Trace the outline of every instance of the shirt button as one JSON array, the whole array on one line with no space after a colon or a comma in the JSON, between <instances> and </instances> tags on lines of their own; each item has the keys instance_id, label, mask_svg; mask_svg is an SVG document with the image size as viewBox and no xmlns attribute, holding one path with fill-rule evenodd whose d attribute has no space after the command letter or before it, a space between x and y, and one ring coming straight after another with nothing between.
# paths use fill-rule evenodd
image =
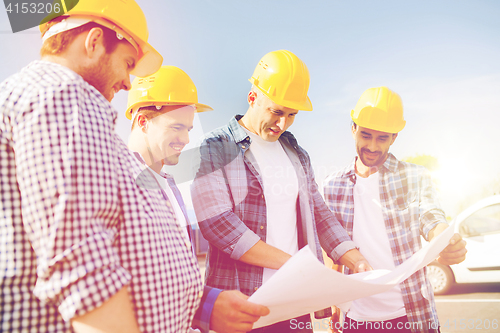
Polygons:
<instances>
[{"instance_id":1,"label":"shirt button","mask_svg":"<svg viewBox=\"0 0 500 333\"><path fill-rule=\"evenodd\" d=\"M201 299L203 296L203 291L200 291L198 295L198 299L199 297Z\"/></svg>"},{"instance_id":2,"label":"shirt button","mask_svg":"<svg viewBox=\"0 0 500 333\"><path fill-rule=\"evenodd\" d=\"M260 229L263 230L264 228L263 224L262 226L261 224Z\"/></svg>"},{"instance_id":3,"label":"shirt button","mask_svg":"<svg viewBox=\"0 0 500 333\"><path fill-rule=\"evenodd\" d=\"M258 287L256 287L255 286L254 291L257 291L258 289Z\"/></svg>"},{"instance_id":4,"label":"shirt button","mask_svg":"<svg viewBox=\"0 0 500 333\"><path fill-rule=\"evenodd\" d=\"M190 241L186 241L186 243L185 244L188 249L192 248L191 247L191 245Z\"/></svg>"},{"instance_id":5,"label":"shirt button","mask_svg":"<svg viewBox=\"0 0 500 333\"><path fill-rule=\"evenodd\" d=\"M245 149L247 147L243 145L242 148Z\"/></svg>"}]
</instances>

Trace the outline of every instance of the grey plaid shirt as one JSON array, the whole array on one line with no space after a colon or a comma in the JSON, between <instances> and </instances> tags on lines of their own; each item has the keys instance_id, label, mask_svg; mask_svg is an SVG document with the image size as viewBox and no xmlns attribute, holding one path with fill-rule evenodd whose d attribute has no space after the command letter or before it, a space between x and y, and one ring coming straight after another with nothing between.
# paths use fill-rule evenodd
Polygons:
<instances>
[{"instance_id":1,"label":"grey plaid shirt","mask_svg":"<svg viewBox=\"0 0 500 333\"><path fill-rule=\"evenodd\" d=\"M380 170L380 200L395 266L399 265L409 258L422 247L420 235L427 239L429 231L439 223L447 223L444 214L439 205L435 191L429 173L425 167L399 161L390 153ZM410 322L422 324L422 328L417 332L433 332L433 327L437 327L438 321L432 286L426 276L426 266L415 273L402 283L401 287L406 311ZM331 175L325 180L324 193L326 203L345 228L352 239L354 215L354 201L353 192L355 184L355 159L348 167Z\"/></svg>"},{"instance_id":2,"label":"grey plaid shirt","mask_svg":"<svg viewBox=\"0 0 500 333\"><path fill-rule=\"evenodd\" d=\"M191 188L193 203L201 231L210 244L207 263L206 278L207 285L223 289L237 289L248 295L253 294L262 284L263 268L245 263L238 260L241 256L260 240L266 241L266 207L261 176L251 154L248 150L252 140L236 121L242 117L238 116L230 120L229 125L213 131L207 135L201 147L201 163L200 168ZM309 158L305 150L300 147L291 133L285 131L279 140L295 168L299 182L299 194L297 204L299 247L308 244L322 261L321 244L325 250L334 260L338 260L344 253L355 247L343 228L325 204L317 188Z\"/></svg>"},{"instance_id":3,"label":"grey plaid shirt","mask_svg":"<svg viewBox=\"0 0 500 333\"><path fill-rule=\"evenodd\" d=\"M36 61L0 84L0 283L0 332L73 332L69 320L99 306L124 286L128 288L141 332L187 332L202 295L203 288L197 262L169 203L165 201L161 191L147 184L155 181L154 177L140 177L145 186L139 187L136 181L144 168L114 132L116 112L111 105L97 90L68 68L50 62Z\"/></svg>"}]
</instances>

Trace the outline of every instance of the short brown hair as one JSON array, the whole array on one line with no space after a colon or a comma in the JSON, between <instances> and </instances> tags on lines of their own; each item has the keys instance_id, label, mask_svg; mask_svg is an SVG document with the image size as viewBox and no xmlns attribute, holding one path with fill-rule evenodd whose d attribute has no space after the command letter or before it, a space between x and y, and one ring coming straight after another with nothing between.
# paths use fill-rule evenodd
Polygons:
<instances>
[{"instance_id":1,"label":"short brown hair","mask_svg":"<svg viewBox=\"0 0 500 333\"><path fill-rule=\"evenodd\" d=\"M131 129L132 129L133 131L136 126L136 120L139 115L143 115L147 120L150 120L156 117L169 111L167 108L162 108L159 110L154 106L146 106L144 107L140 107L138 111L135 113Z\"/></svg>"},{"instance_id":2,"label":"short brown hair","mask_svg":"<svg viewBox=\"0 0 500 333\"><path fill-rule=\"evenodd\" d=\"M148 121L175 109L180 108L187 106L188 105L181 104L177 105L176 104L172 105L164 105L158 110L156 106L153 105L141 107L133 114L133 120L131 128L133 131L136 126L136 119L137 119L139 115L143 115Z\"/></svg>"},{"instance_id":3,"label":"short brown hair","mask_svg":"<svg viewBox=\"0 0 500 333\"><path fill-rule=\"evenodd\" d=\"M40 51L41 56L50 55L56 55L65 51L68 45L70 45L78 35L84 32L89 31L93 28L101 28L103 32L103 42L105 49L108 54L114 51L120 42L126 42L126 39L120 40L116 37L116 32L108 28L94 22L89 22L76 28L59 33L49 38L44 42ZM47 23L46 28L42 35L46 33L49 28L62 21L65 17L59 17Z\"/></svg>"}]
</instances>

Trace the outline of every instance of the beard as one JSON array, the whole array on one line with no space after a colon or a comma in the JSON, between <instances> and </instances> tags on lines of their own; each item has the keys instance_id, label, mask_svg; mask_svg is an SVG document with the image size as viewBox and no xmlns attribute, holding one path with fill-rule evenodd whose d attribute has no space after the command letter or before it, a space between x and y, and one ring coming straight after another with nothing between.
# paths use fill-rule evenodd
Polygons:
<instances>
[{"instance_id":1,"label":"beard","mask_svg":"<svg viewBox=\"0 0 500 333\"><path fill-rule=\"evenodd\" d=\"M84 79L86 81L95 88L110 102L113 96L110 91L113 85L111 75L110 73L111 69L110 63L111 65L110 56L106 53L99 58L99 60L96 65L86 68L81 71L81 75Z\"/></svg>"},{"instance_id":2,"label":"beard","mask_svg":"<svg viewBox=\"0 0 500 333\"><path fill-rule=\"evenodd\" d=\"M360 150L358 150L358 155L364 165L368 167L378 167L382 165L385 161L387 159L388 153L389 152L377 152L378 154L378 158L374 159L367 159L365 155L365 153L369 153L371 152L363 148Z\"/></svg>"}]
</instances>

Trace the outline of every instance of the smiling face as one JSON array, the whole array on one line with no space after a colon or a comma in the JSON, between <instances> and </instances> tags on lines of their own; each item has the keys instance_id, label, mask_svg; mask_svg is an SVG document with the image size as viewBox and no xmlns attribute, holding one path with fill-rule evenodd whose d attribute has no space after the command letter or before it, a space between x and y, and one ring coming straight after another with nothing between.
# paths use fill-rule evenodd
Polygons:
<instances>
[{"instance_id":1,"label":"smiling face","mask_svg":"<svg viewBox=\"0 0 500 333\"><path fill-rule=\"evenodd\" d=\"M162 111L169 110L147 121L143 126L143 131L149 144L148 149L155 162L160 161L162 165L173 165L177 164L182 150L189 142L189 132L193 127L195 108L191 106L163 106Z\"/></svg>"},{"instance_id":2,"label":"smiling face","mask_svg":"<svg viewBox=\"0 0 500 333\"><path fill-rule=\"evenodd\" d=\"M397 134L382 132L355 125L352 126L352 134L355 141L356 150L359 158L356 163L358 173L363 173L368 169L372 168L377 169L384 163L388 156L389 147L393 144L397 136Z\"/></svg>"},{"instance_id":3,"label":"smiling face","mask_svg":"<svg viewBox=\"0 0 500 333\"><path fill-rule=\"evenodd\" d=\"M129 43L119 43L114 51L110 53L103 52L96 61L87 67L81 69L81 74L84 79L93 86L110 102L119 90L129 90L131 86L130 79L130 73L134 68L137 61L137 52L133 46Z\"/></svg>"},{"instance_id":4,"label":"smiling face","mask_svg":"<svg viewBox=\"0 0 500 333\"><path fill-rule=\"evenodd\" d=\"M279 139L282 133L288 129L293 123L298 110L284 107L273 102L259 91L252 89L248 95L249 108L244 117L240 120L242 125L250 131L260 136L263 140L273 142Z\"/></svg>"}]
</instances>

